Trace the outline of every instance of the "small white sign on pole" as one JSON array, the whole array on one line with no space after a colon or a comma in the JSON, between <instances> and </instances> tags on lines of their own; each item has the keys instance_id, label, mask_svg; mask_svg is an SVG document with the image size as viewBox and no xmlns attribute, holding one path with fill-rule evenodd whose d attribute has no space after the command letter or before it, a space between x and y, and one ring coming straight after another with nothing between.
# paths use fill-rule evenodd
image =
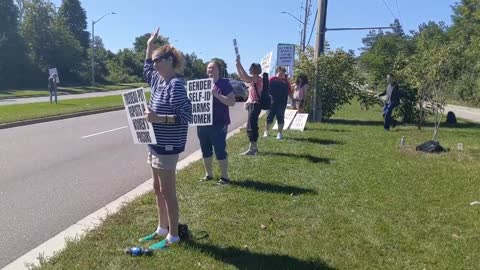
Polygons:
<instances>
[{"instance_id":1,"label":"small white sign on pole","mask_svg":"<svg viewBox=\"0 0 480 270\"><path fill-rule=\"evenodd\" d=\"M273 51L272 51L262 58L261 61L262 72L266 72L266 73L270 74L271 69L271 65L273 53Z\"/></svg>"},{"instance_id":2,"label":"small white sign on pole","mask_svg":"<svg viewBox=\"0 0 480 270\"><path fill-rule=\"evenodd\" d=\"M51 68L48 70L49 72L50 77L51 75L55 74L57 75L56 80L57 85L59 83L60 83L59 77L58 73L57 68Z\"/></svg>"},{"instance_id":3,"label":"small white sign on pole","mask_svg":"<svg viewBox=\"0 0 480 270\"><path fill-rule=\"evenodd\" d=\"M290 130L304 131L305 126L308 119L308 114L306 113L298 113L295 118L290 127Z\"/></svg>"},{"instance_id":4,"label":"small white sign on pole","mask_svg":"<svg viewBox=\"0 0 480 270\"><path fill-rule=\"evenodd\" d=\"M286 111L285 109L284 125L283 130L288 130L293 120L294 119L297 112L297 110L295 110L287 109ZM278 121L276 121L276 122L272 129L274 130L278 130Z\"/></svg>"},{"instance_id":5,"label":"small white sign on pole","mask_svg":"<svg viewBox=\"0 0 480 270\"><path fill-rule=\"evenodd\" d=\"M293 77L293 73L295 53L295 45L293 44L278 44L277 47L277 67L280 66L286 67L287 71L288 77L291 78Z\"/></svg>"},{"instance_id":6,"label":"small white sign on pole","mask_svg":"<svg viewBox=\"0 0 480 270\"><path fill-rule=\"evenodd\" d=\"M192 107L192 113L193 115L192 120L189 124L192 126L208 126L213 124L213 99L212 92L214 85L213 77L208 79L192 80L187 82L187 90L188 96L191 101Z\"/></svg>"},{"instance_id":7,"label":"small white sign on pole","mask_svg":"<svg viewBox=\"0 0 480 270\"><path fill-rule=\"evenodd\" d=\"M147 105L144 90L143 88L139 88L122 93L122 97L124 102L125 110L127 115L128 121L134 144L157 144L156 138L154 132L152 124L145 119L145 115L144 113L147 107Z\"/></svg>"}]
</instances>

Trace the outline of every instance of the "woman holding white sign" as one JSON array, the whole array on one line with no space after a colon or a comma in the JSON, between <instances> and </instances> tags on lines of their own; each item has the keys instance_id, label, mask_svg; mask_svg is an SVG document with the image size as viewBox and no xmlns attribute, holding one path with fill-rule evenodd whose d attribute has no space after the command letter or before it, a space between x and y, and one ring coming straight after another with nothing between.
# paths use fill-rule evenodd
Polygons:
<instances>
[{"instance_id":1,"label":"woman holding white sign","mask_svg":"<svg viewBox=\"0 0 480 270\"><path fill-rule=\"evenodd\" d=\"M258 120L261 110L260 99L263 88L263 79L260 75L262 71L260 64L252 63L249 69L251 76L248 75L244 69L238 56L236 60L236 65L237 69L240 79L251 84L248 89L248 98L245 103L245 107L248 112L247 134L250 142L249 149L241 154L244 155L256 155L258 152L258 147L257 143L259 135L258 130Z\"/></svg>"},{"instance_id":2,"label":"woman holding white sign","mask_svg":"<svg viewBox=\"0 0 480 270\"><path fill-rule=\"evenodd\" d=\"M145 116L148 121L152 123L157 143L156 145L149 145L148 162L152 168L153 185L157 200L158 214L158 226L156 232L139 240L152 240L158 237L166 237L164 241L158 243L171 244L179 241L178 228L178 202L176 194L176 167L180 153L184 151L187 137L188 124L192 117L192 110L191 103L188 98L183 79L179 78L177 74L182 74L185 63L182 53L171 46L166 45L154 50L154 43L158 36L158 28L147 41L146 58L144 68L144 78L151 88L151 96Z\"/></svg>"},{"instance_id":3,"label":"woman holding white sign","mask_svg":"<svg viewBox=\"0 0 480 270\"><path fill-rule=\"evenodd\" d=\"M212 167L213 159L213 149L220 168L221 176L217 183L222 185L231 183L228 176L228 162L226 148L226 138L230 122L229 107L235 105L235 94L233 93L233 89L228 79L220 78L220 74L223 74L222 69L222 64L217 60L212 60L207 67L207 74L209 78L213 78L214 82L214 86L212 92L213 98L213 124L210 126L197 126L197 134L200 142L202 153L204 166L206 174L201 180L202 181L213 180L213 174Z\"/></svg>"}]
</instances>

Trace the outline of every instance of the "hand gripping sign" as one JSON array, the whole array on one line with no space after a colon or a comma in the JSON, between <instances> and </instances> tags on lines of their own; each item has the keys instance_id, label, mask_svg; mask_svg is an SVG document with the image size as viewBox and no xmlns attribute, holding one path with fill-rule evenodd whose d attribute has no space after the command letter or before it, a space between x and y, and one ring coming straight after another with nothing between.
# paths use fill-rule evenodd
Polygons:
<instances>
[{"instance_id":1,"label":"hand gripping sign","mask_svg":"<svg viewBox=\"0 0 480 270\"><path fill-rule=\"evenodd\" d=\"M136 89L122 93L122 95L130 129L134 143L135 144L156 144L157 142L154 133L152 124L146 120L144 113L147 107L147 105L143 88L138 88L140 89Z\"/></svg>"}]
</instances>

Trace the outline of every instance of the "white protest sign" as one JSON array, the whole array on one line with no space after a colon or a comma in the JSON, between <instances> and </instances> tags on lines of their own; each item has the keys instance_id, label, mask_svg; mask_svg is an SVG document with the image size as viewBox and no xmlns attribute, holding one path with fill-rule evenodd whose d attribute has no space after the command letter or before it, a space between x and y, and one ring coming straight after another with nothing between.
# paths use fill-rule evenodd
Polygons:
<instances>
[{"instance_id":1,"label":"white protest sign","mask_svg":"<svg viewBox=\"0 0 480 270\"><path fill-rule=\"evenodd\" d=\"M290 78L294 77L293 76L294 61L295 53L295 45L293 44L278 44L277 47L277 67L279 66L286 67L288 76Z\"/></svg>"},{"instance_id":2,"label":"white protest sign","mask_svg":"<svg viewBox=\"0 0 480 270\"><path fill-rule=\"evenodd\" d=\"M145 119L144 113L147 107L147 105L143 88L139 88L122 93L122 97L125 105L125 110L127 114L128 122L134 143L135 144L157 144L156 138L154 133L152 124Z\"/></svg>"},{"instance_id":3,"label":"white protest sign","mask_svg":"<svg viewBox=\"0 0 480 270\"><path fill-rule=\"evenodd\" d=\"M233 39L233 42L235 51L236 59L239 60L240 60L239 50L238 47L237 40L235 39Z\"/></svg>"},{"instance_id":4,"label":"white protest sign","mask_svg":"<svg viewBox=\"0 0 480 270\"><path fill-rule=\"evenodd\" d=\"M57 75L56 80L57 85L59 83L60 83L58 72L56 68L51 68L48 70L49 72L50 77L51 75L55 74Z\"/></svg>"},{"instance_id":5,"label":"white protest sign","mask_svg":"<svg viewBox=\"0 0 480 270\"><path fill-rule=\"evenodd\" d=\"M293 110L287 109L286 111L285 109L284 124L283 130L287 130L292 122L297 112L297 110ZM274 130L278 130L278 120L273 127L272 129Z\"/></svg>"},{"instance_id":6,"label":"white protest sign","mask_svg":"<svg viewBox=\"0 0 480 270\"><path fill-rule=\"evenodd\" d=\"M290 130L293 130L304 131L305 126L308 119L308 114L306 113L298 113L295 118L290 127Z\"/></svg>"},{"instance_id":7,"label":"white protest sign","mask_svg":"<svg viewBox=\"0 0 480 270\"><path fill-rule=\"evenodd\" d=\"M192 113L193 115L192 120L189 124L192 126L207 126L212 125L213 121L213 101L212 90L214 86L214 82L212 78L207 79L193 80L187 82L187 90L188 96L191 101L192 107Z\"/></svg>"},{"instance_id":8,"label":"white protest sign","mask_svg":"<svg viewBox=\"0 0 480 270\"><path fill-rule=\"evenodd\" d=\"M270 74L272 58L273 54L273 51L269 53L266 56L261 59L261 62L262 72L266 72L266 73Z\"/></svg>"}]
</instances>

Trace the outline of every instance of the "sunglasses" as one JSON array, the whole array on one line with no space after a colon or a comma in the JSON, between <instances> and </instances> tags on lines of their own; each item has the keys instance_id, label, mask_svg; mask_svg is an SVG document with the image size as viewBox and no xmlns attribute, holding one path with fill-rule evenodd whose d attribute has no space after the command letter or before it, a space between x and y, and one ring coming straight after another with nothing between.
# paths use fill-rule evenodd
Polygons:
<instances>
[{"instance_id":1,"label":"sunglasses","mask_svg":"<svg viewBox=\"0 0 480 270\"><path fill-rule=\"evenodd\" d=\"M167 55L161 55L153 59L153 62L160 62L162 60L167 59L171 56Z\"/></svg>"}]
</instances>

